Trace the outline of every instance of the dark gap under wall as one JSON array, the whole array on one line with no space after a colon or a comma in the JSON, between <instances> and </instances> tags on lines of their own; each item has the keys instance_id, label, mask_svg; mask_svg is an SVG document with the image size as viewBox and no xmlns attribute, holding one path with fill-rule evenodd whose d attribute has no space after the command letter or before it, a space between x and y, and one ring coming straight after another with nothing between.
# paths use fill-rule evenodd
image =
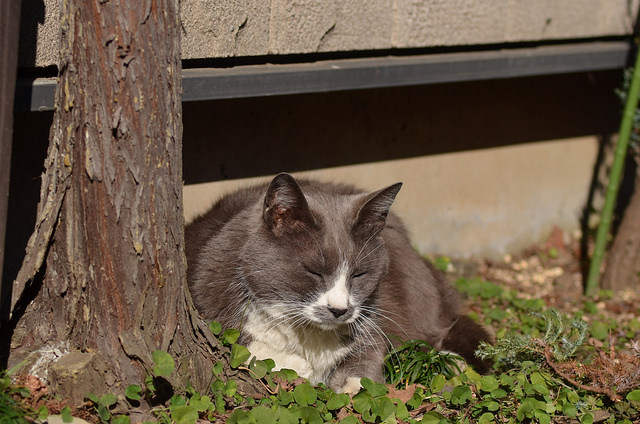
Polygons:
<instances>
[{"instance_id":1,"label":"dark gap under wall","mask_svg":"<svg viewBox=\"0 0 640 424\"><path fill-rule=\"evenodd\" d=\"M396 88L188 103L184 103L184 180L188 184L273 174L283 170L297 171L501 146L594 134L609 134L616 131L620 107L613 90L620 85L620 72L615 71L421 86Z\"/></svg>"}]
</instances>

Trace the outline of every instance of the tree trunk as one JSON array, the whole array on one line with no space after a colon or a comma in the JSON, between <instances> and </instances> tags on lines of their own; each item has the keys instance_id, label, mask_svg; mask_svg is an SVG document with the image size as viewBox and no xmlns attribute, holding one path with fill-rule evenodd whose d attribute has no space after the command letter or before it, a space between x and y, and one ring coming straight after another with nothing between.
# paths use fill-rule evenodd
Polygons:
<instances>
[{"instance_id":1,"label":"tree trunk","mask_svg":"<svg viewBox=\"0 0 640 424\"><path fill-rule=\"evenodd\" d=\"M36 228L28 244L26 257L14 287L9 366L28 358L27 372L49 379L54 393L77 402L89 392L122 394L127 384L140 383L153 365L151 354L155 349L171 353L177 364L173 382L188 382L201 391L210 383L212 366L221 355L219 346L195 311L186 287L182 198L182 148L179 0L62 0L61 5L61 53L54 119L43 179Z\"/></svg>"},{"instance_id":2,"label":"tree trunk","mask_svg":"<svg viewBox=\"0 0 640 424\"><path fill-rule=\"evenodd\" d=\"M627 288L631 288L637 290L640 285L640 170L636 176L635 187L629 204L625 210L622 220L608 255L605 272L603 278L603 288L618 291Z\"/></svg>"}]
</instances>

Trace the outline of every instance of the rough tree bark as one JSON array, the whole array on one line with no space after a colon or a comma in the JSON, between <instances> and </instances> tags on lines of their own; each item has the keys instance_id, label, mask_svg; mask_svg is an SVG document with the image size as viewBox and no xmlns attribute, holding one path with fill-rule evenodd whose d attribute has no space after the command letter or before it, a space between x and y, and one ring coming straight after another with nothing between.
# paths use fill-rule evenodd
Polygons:
<instances>
[{"instance_id":1,"label":"rough tree bark","mask_svg":"<svg viewBox=\"0 0 640 424\"><path fill-rule=\"evenodd\" d=\"M635 181L635 187L629 204L626 208L624 214L613 243L608 254L605 271L603 278L603 288L618 291L627 288L631 288L637 290L640 285L640 172L638 170Z\"/></svg>"},{"instance_id":2,"label":"rough tree bark","mask_svg":"<svg viewBox=\"0 0 640 424\"><path fill-rule=\"evenodd\" d=\"M189 381L202 391L210 383L212 366L221 355L219 346L195 311L186 288L182 199L182 151L179 0L62 0L61 5L61 53L54 119L50 134L50 144L44 172L36 228L28 244L25 261L14 286L13 313L9 330L11 337L10 366L28 358L25 371L46 379L49 373L53 392L76 401L88 393L122 393L127 384L140 383L152 365L151 353L155 350L169 351L176 360L175 382Z\"/></svg>"}]
</instances>

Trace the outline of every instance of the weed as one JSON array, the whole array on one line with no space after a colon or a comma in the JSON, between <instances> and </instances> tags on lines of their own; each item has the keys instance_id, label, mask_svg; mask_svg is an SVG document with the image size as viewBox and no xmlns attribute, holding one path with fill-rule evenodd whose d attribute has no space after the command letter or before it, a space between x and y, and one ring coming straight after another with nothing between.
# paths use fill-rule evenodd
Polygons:
<instances>
[{"instance_id":1,"label":"weed","mask_svg":"<svg viewBox=\"0 0 640 424\"><path fill-rule=\"evenodd\" d=\"M13 385L10 378L8 371L2 371L0 374L0 423L5 424L14 424L29 423L31 418L35 416L35 412L28 407L22 401L31 394L27 388Z\"/></svg>"}]
</instances>

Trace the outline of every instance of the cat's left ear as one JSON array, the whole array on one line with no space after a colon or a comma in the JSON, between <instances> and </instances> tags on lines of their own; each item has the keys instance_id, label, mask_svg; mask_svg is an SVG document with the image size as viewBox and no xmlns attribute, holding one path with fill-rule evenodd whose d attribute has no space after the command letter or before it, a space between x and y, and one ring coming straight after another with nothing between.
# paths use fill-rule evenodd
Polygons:
<instances>
[{"instance_id":1,"label":"cat's left ear","mask_svg":"<svg viewBox=\"0 0 640 424\"><path fill-rule=\"evenodd\" d=\"M376 233L381 230L385 226L387 217L390 209L397 194L402 186L402 183L397 183L388 187L370 194L364 200L364 202L357 213L355 224L353 228L355 232L361 232L366 235L371 235Z\"/></svg>"},{"instance_id":2,"label":"cat's left ear","mask_svg":"<svg viewBox=\"0 0 640 424\"><path fill-rule=\"evenodd\" d=\"M298 184L292 176L285 173L281 173L276 176L268 187L264 202L263 211L263 218L267 228L277 235L298 231L313 226L315 221L309 207L305 197Z\"/></svg>"}]
</instances>

